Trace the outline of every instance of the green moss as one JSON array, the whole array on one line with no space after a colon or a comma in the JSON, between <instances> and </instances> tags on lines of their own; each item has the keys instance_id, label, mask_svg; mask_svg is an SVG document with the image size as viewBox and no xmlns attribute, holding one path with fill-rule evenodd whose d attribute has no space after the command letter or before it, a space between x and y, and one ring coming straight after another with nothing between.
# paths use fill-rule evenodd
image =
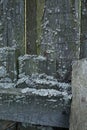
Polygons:
<instances>
[{"instance_id":1,"label":"green moss","mask_svg":"<svg viewBox=\"0 0 87 130\"><path fill-rule=\"evenodd\" d=\"M41 39L42 29L41 24L42 26L42 20L44 9L45 0L37 0L37 54L40 54L40 47Z\"/></svg>"}]
</instances>

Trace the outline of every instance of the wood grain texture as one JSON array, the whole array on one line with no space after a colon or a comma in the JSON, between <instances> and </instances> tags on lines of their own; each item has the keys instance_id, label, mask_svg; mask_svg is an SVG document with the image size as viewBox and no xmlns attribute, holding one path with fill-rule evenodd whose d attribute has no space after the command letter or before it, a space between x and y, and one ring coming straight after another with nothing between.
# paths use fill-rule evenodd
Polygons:
<instances>
[{"instance_id":1,"label":"wood grain texture","mask_svg":"<svg viewBox=\"0 0 87 130\"><path fill-rule=\"evenodd\" d=\"M0 28L0 38L1 36L0 40L2 37L2 41L0 41L0 47L4 47L7 46L11 47L13 46L18 48L16 49L18 49L20 53L18 54L24 54L24 1L22 0L14 0L16 1L8 0L2 0L4 1L0 1L0 25L1 23Z\"/></svg>"},{"instance_id":2,"label":"wood grain texture","mask_svg":"<svg viewBox=\"0 0 87 130\"><path fill-rule=\"evenodd\" d=\"M64 105L58 100L58 97L49 97L39 96L34 94L28 93L25 94L21 93L21 89L0 89L0 119L9 120L28 123L38 125L61 127L65 127L65 128L69 127L69 117L70 105ZM57 99L55 102L51 101L55 99Z\"/></svg>"},{"instance_id":3,"label":"wood grain texture","mask_svg":"<svg viewBox=\"0 0 87 130\"><path fill-rule=\"evenodd\" d=\"M59 0L55 0L55 3L54 0L47 0L45 1L45 5L44 12L42 22L42 32L41 49L41 54L47 57L49 56L49 52L52 57L53 57L53 61L54 61L51 66L52 66L51 70L53 69L55 70L56 68L56 76L59 81L66 82L70 82L71 79L70 74L71 76L72 65L72 61L79 58L80 38L79 32L80 30L80 26L79 7L79 3L81 3L77 0L62 0L64 1ZM49 69L49 67L52 61L49 60L47 64ZM55 63L56 61L56 65ZM48 71L49 73L49 70Z\"/></svg>"},{"instance_id":4,"label":"wood grain texture","mask_svg":"<svg viewBox=\"0 0 87 130\"><path fill-rule=\"evenodd\" d=\"M80 58L86 58L87 56L87 25L86 27L87 21L87 1L86 0L82 0L81 5L82 9L81 7L81 47Z\"/></svg>"},{"instance_id":5,"label":"wood grain texture","mask_svg":"<svg viewBox=\"0 0 87 130\"><path fill-rule=\"evenodd\" d=\"M83 60L76 61L73 66L72 79L72 94L73 96L71 108L70 126L70 130L87 130L87 59L81 59Z\"/></svg>"}]
</instances>

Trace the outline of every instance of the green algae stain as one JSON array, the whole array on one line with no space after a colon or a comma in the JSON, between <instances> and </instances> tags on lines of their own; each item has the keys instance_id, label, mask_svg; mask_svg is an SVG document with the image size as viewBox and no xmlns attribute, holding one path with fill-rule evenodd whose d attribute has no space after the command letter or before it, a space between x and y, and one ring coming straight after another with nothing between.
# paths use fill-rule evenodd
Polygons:
<instances>
[{"instance_id":1,"label":"green algae stain","mask_svg":"<svg viewBox=\"0 0 87 130\"><path fill-rule=\"evenodd\" d=\"M37 46L37 53L39 56L40 52L40 45L41 41L42 29L41 24L42 26L42 20L44 9L45 0L37 0L37 42L36 40Z\"/></svg>"}]
</instances>

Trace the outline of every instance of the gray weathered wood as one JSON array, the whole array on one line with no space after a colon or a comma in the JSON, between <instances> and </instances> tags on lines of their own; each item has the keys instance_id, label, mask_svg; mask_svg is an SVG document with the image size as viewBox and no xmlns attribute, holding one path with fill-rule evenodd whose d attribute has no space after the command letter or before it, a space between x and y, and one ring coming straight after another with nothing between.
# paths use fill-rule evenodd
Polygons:
<instances>
[{"instance_id":1,"label":"gray weathered wood","mask_svg":"<svg viewBox=\"0 0 87 130\"><path fill-rule=\"evenodd\" d=\"M40 96L40 95L29 92L27 92L23 93L23 89L15 89L11 88L13 89L0 89L0 119L16 121L21 122L29 123L37 125L41 125L50 126L65 127L65 128L69 127L69 118L70 104L66 104L66 102L63 104L61 100L62 99L59 95L50 97L50 95L46 96Z\"/></svg>"},{"instance_id":2,"label":"gray weathered wood","mask_svg":"<svg viewBox=\"0 0 87 130\"><path fill-rule=\"evenodd\" d=\"M55 52L48 52L48 57L44 57L40 55L39 56L35 55L28 55L20 56L18 62L19 60L19 77L22 75L30 75L38 73L41 74L42 73L43 74L44 73L51 76L54 76L56 72L56 68L54 68L54 62L56 64L55 60L53 59L54 53ZM49 67L48 65L49 63Z\"/></svg>"},{"instance_id":3,"label":"gray weathered wood","mask_svg":"<svg viewBox=\"0 0 87 130\"><path fill-rule=\"evenodd\" d=\"M16 49L18 49L20 53L18 54L24 54L24 1L22 0L14 0L16 1L8 0L0 0L0 25L1 23L0 28L0 39L3 39L0 42L0 47L4 47L7 46L11 47L13 46L18 48Z\"/></svg>"},{"instance_id":4,"label":"gray weathered wood","mask_svg":"<svg viewBox=\"0 0 87 130\"><path fill-rule=\"evenodd\" d=\"M15 83L17 81L17 77L16 64L16 53L15 48L5 47L1 48L0 49L0 83L3 83L1 84L6 83L13 83L11 82Z\"/></svg>"},{"instance_id":5,"label":"gray weathered wood","mask_svg":"<svg viewBox=\"0 0 87 130\"><path fill-rule=\"evenodd\" d=\"M74 59L78 59L79 58L80 38L79 32L80 30L80 25L79 8L79 4L80 4L79 0L55 0L55 3L54 0L47 0L45 1L45 5L44 12L42 22L42 32L41 49L41 54L47 57L48 53L47 53L50 49L51 53L53 50L55 54L53 58L54 62L51 69L56 69L57 79L61 81L64 81L69 82L71 78L69 77L71 72L71 68L72 62ZM50 65L50 61L48 61L48 69ZM67 63L68 61L69 65ZM56 60L56 65L55 63Z\"/></svg>"},{"instance_id":6,"label":"gray weathered wood","mask_svg":"<svg viewBox=\"0 0 87 130\"><path fill-rule=\"evenodd\" d=\"M27 18L27 22L26 25L27 23L27 28L25 29L27 29L25 33L27 34L27 48L26 49L28 54L37 54L37 46L36 42L37 36L37 1L36 0L32 0L31 2L31 0L27 0L27 6L26 4L27 13L26 14Z\"/></svg>"},{"instance_id":7,"label":"gray weathered wood","mask_svg":"<svg viewBox=\"0 0 87 130\"><path fill-rule=\"evenodd\" d=\"M73 65L72 80L72 94L73 96L71 110L70 126L70 130L87 130L87 59L81 59L83 60L76 61Z\"/></svg>"},{"instance_id":8,"label":"gray weathered wood","mask_svg":"<svg viewBox=\"0 0 87 130\"><path fill-rule=\"evenodd\" d=\"M82 0L81 8L82 6L81 11L81 47L80 58L86 58L87 56L87 25L86 27L87 23L87 1L86 0Z\"/></svg>"},{"instance_id":9,"label":"gray weathered wood","mask_svg":"<svg viewBox=\"0 0 87 130\"><path fill-rule=\"evenodd\" d=\"M47 126L49 127L43 126L34 126L26 124L19 124L18 127L18 129L25 130L54 130L54 128ZM61 129L60 128L60 130L61 130Z\"/></svg>"},{"instance_id":10,"label":"gray weathered wood","mask_svg":"<svg viewBox=\"0 0 87 130\"><path fill-rule=\"evenodd\" d=\"M33 74L40 73L38 74L42 73L46 73L46 67L47 69L46 62L46 58L42 56L32 55L23 55L25 56L20 56L19 59L19 77L23 76L22 77L25 75L29 75L29 76Z\"/></svg>"}]
</instances>

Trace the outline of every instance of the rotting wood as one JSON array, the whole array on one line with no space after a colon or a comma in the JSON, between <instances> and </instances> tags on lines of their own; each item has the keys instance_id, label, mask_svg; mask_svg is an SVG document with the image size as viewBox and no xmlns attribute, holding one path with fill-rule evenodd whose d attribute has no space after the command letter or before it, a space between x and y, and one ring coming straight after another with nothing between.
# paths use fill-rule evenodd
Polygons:
<instances>
[{"instance_id":1,"label":"rotting wood","mask_svg":"<svg viewBox=\"0 0 87 130\"><path fill-rule=\"evenodd\" d=\"M0 130L16 130L16 122L8 121L6 121L0 120Z\"/></svg>"},{"instance_id":2,"label":"rotting wood","mask_svg":"<svg viewBox=\"0 0 87 130\"><path fill-rule=\"evenodd\" d=\"M49 66L53 67L51 69L51 70L53 69L55 70L56 68L56 76L59 81L64 82L70 82L71 78L72 62L74 60L79 58L80 48L80 34L79 36L80 27L79 6L80 2L77 0L65 0L63 1L59 0L55 0L55 3L54 0L47 0L45 1L44 12L42 22L42 28L41 53L44 56L48 57L49 55L53 57L54 62L53 63L49 60L47 63L48 69L48 74L49 72Z\"/></svg>"},{"instance_id":3,"label":"rotting wood","mask_svg":"<svg viewBox=\"0 0 87 130\"><path fill-rule=\"evenodd\" d=\"M7 47L2 47L4 48L0 48L0 87L1 85L1 84L6 83L15 83L17 81L17 77L16 64L16 52L15 48Z\"/></svg>"},{"instance_id":4,"label":"rotting wood","mask_svg":"<svg viewBox=\"0 0 87 130\"><path fill-rule=\"evenodd\" d=\"M73 94L71 109L70 124L70 130L87 130L87 59L84 59L76 61L73 65L72 78L72 96Z\"/></svg>"},{"instance_id":5,"label":"rotting wood","mask_svg":"<svg viewBox=\"0 0 87 130\"><path fill-rule=\"evenodd\" d=\"M17 0L13 1L11 0L7 0L3 1L1 0L0 3L0 25L1 23L0 28L0 39L1 39L0 43L0 47L6 47L6 46L10 47L14 46L13 47L18 49L18 55L23 54L24 54L24 1L22 0Z\"/></svg>"},{"instance_id":6,"label":"rotting wood","mask_svg":"<svg viewBox=\"0 0 87 130\"><path fill-rule=\"evenodd\" d=\"M15 89L13 87L11 91L10 89L1 91L1 98L0 103L1 101L0 112L0 118L3 119L8 119L16 121L32 123L33 124L38 124L62 127L68 127L69 114L70 104L68 106L63 102L58 99L60 99L59 97L55 97L51 98L38 95L30 94L24 94L19 91L22 89ZM71 70L72 59L77 58L79 58L79 39L79 35L77 35L79 28L78 8L77 6L79 5L77 0L77 3L72 2L73 4L70 3L70 1L64 1L64 3L63 4L61 0L56 0L55 4L53 0L48 0L46 4L47 6L51 5L52 2L52 7L55 9L53 14L52 12L52 15L50 10L45 10L44 14L49 13L47 14L51 20L50 24L47 23L47 26L50 26L52 30L52 35L46 35L48 37L44 37L46 32L44 30L44 34L43 38L46 39L51 40L48 38L54 38L55 35L55 39L54 39L50 39L53 40L53 45L55 44L55 40L57 37L58 43L58 48L57 46L59 56L58 59L58 64L56 64L55 55L55 49L50 51L49 50L50 48L47 43L46 47L48 47L48 48L47 52L43 52L44 56L48 56L46 58L51 57L52 59L53 64L51 64L52 70L57 68L56 65L60 65L58 67L58 72L59 74L57 78L61 79L63 81L65 80L67 83L67 78L66 81L64 75L69 78ZM17 12L13 11L9 9L9 7L14 5L15 6L15 0L13 5L11 0L9 0L10 2L9 4L7 0L6 1L7 12L5 11L7 13L5 17L7 30L5 31L6 41L7 47L17 42L17 44L20 50L18 55L23 54L24 46L24 44L22 40L21 42L20 40L20 36L23 40L24 32L23 30L20 30L20 25L19 19L24 20L24 14L20 17L19 18L20 14L18 9L22 6L22 9L24 9L24 4L20 2L24 2L22 0L18 2L15 8ZM12 24L14 20L15 20L15 24L17 24L18 25L15 31L11 30L12 26ZM56 24L61 26L61 28L58 26L58 36L56 32L55 33L56 26L54 28L55 22L60 22ZM61 9L61 10L56 10L55 7L56 5L60 5ZM67 48L65 52L63 48L67 47L67 43L69 43L68 54L67 52ZM59 21L53 19L58 17L57 16L60 12L61 11L61 16L60 14L59 17ZM65 56L62 60L61 58L62 54L64 57L66 53L68 57L69 55L68 60ZM16 18L13 20L13 14L11 14L15 12L15 16L18 13ZM37 49L38 48L34 48L34 51L31 50L32 54L34 53L32 52L36 53ZM66 73L66 70L70 70L68 75L63 73L65 71ZM48 69L51 62L49 60L48 62ZM17 38L16 41L14 39L12 43L11 42L14 37ZM12 15L12 19L8 19L11 17L6 17ZM36 38L36 32L34 32L35 37L34 41ZM24 25L22 22L21 26L22 27L24 27ZM35 4L35 8L34 12L36 9L36 2ZM68 16L67 18L67 13L69 17L70 15L70 20ZM43 16L44 21L46 17ZM35 29L38 27L35 25ZM15 34L10 32L16 32ZM71 35L68 35L70 31ZM76 42L75 40L75 36L77 40ZM75 14L73 18L73 16L74 12ZM35 15L35 20L37 19ZM75 17L77 19L72 19ZM75 21L73 23L73 20L77 20ZM36 20L34 21L35 23L36 25ZM21 36L20 34L23 34L22 37ZM66 42L64 42L63 44L62 40ZM68 5L68 9L66 5ZM74 10L72 10L73 8L74 6ZM45 24L45 20L43 24ZM11 26L10 28L10 24L11 22ZM74 30L74 34L72 30ZM78 45L75 44L76 43L78 43ZM59 50L61 50L60 54ZM61 29L62 31L60 34ZM36 46L35 42L34 45ZM54 60L54 62L53 63L53 58ZM64 67L65 65L65 68L61 68ZM64 11L66 12L62 12L62 11ZM65 30L62 29L65 28ZM34 37L33 34L32 37ZM74 39L74 45L73 41ZM48 42L51 43L51 41ZM54 100L57 99L57 101ZM75 11L76 8L76 13ZM69 21L69 26L68 24ZM74 23L73 25L71 24ZM31 45L33 48L32 44ZM23 49L22 47L23 44ZM51 53L48 52L53 52ZM15 96L17 95L18 97Z\"/></svg>"},{"instance_id":7,"label":"rotting wood","mask_svg":"<svg viewBox=\"0 0 87 130\"><path fill-rule=\"evenodd\" d=\"M67 128L69 125L69 118L70 104L65 104L67 103L62 104L62 101L60 102L61 97L59 96L54 96L50 97L50 95L48 96L44 96L36 95L35 93L27 92L23 93L24 90L23 89L11 88L13 89L0 89L0 119L9 120L15 121L28 123L38 125L52 126L63 127Z\"/></svg>"},{"instance_id":8,"label":"rotting wood","mask_svg":"<svg viewBox=\"0 0 87 130\"><path fill-rule=\"evenodd\" d=\"M27 47L26 45L27 49L26 47L27 50L26 51L27 53L32 55L33 54L37 54L37 47L36 43L37 35L37 20L36 22L37 18L37 14L36 16L37 10L36 11L37 6L36 8L37 5L36 0L31 0L33 1L29 0L26 0L26 5L27 3L26 8L26 14L27 12L26 16L27 20L26 18L26 33L25 31L26 35L27 39L26 37L27 42L26 40Z\"/></svg>"},{"instance_id":9,"label":"rotting wood","mask_svg":"<svg viewBox=\"0 0 87 130\"><path fill-rule=\"evenodd\" d=\"M86 0L82 0L81 5L81 48L80 46L81 50L80 55L81 60L82 58L86 58L87 56L87 25L86 27L87 23L87 1Z\"/></svg>"}]
</instances>

